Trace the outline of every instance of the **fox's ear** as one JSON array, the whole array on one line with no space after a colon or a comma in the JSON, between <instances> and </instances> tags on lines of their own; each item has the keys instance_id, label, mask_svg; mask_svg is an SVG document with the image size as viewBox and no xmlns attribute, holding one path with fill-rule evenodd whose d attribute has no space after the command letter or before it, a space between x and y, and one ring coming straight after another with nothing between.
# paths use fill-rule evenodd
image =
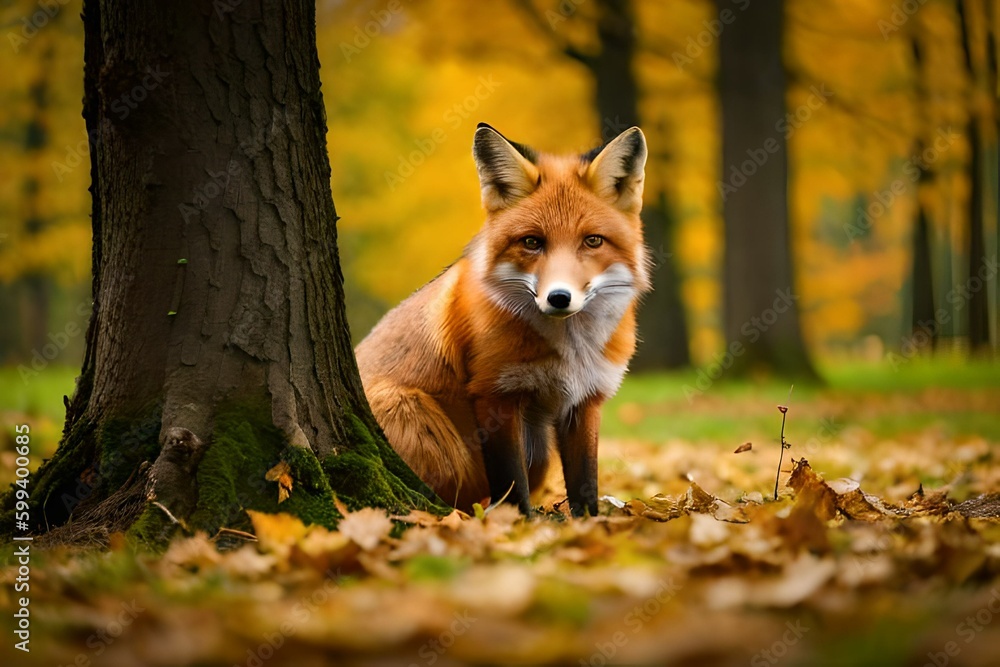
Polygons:
<instances>
[{"instance_id":1,"label":"fox's ear","mask_svg":"<svg viewBox=\"0 0 1000 667\"><path fill-rule=\"evenodd\" d=\"M618 209L628 213L639 213L642 205L644 178L644 169L647 157L647 148L644 135L638 127L632 127L619 135L605 146L582 157L591 160L585 174L585 179L596 194L610 202Z\"/></svg>"},{"instance_id":2,"label":"fox's ear","mask_svg":"<svg viewBox=\"0 0 1000 667\"><path fill-rule=\"evenodd\" d=\"M539 171L535 164L536 154L530 148L509 141L489 125L481 122L477 127L474 139L473 153L480 179L482 202L487 211L493 212L510 206L530 194L537 188L539 181Z\"/></svg>"}]
</instances>

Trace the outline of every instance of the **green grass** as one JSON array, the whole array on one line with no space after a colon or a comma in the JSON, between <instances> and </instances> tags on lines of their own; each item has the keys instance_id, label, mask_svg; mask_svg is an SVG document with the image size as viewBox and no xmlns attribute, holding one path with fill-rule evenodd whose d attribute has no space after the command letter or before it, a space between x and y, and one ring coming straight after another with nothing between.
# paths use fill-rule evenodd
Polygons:
<instances>
[{"instance_id":1,"label":"green grass","mask_svg":"<svg viewBox=\"0 0 1000 667\"><path fill-rule=\"evenodd\" d=\"M698 386L699 371L690 370L677 372L629 375L615 398L605 407L603 433L607 437L632 438L660 442L675 438L692 441L739 442L754 438L776 439L781 420L775 406L788 400L789 382L767 378L759 381L733 380L724 376L689 403L685 394ZM797 385L792 393L788 427L788 438L807 439L820 430L829 415L809 406L820 399L847 401L868 397L876 402L893 394L911 396L932 387L971 391L1000 388L1000 365L981 361L968 363L948 358L938 359L917 359L901 365L897 371L887 364L829 363L821 365L826 386ZM62 396L73 394L77 368L52 366L24 382L15 366L0 368L0 413L21 416L61 429L65 413ZM940 426L946 435L976 434L1000 441L1000 416L979 411L931 410L915 414L873 409L862 415L835 416L834 422L840 427L859 425L882 437Z\"/></svg>"},{"instance_id":2,"label":"green grass","mask_svg":"<svg viewBox=\"0 0 1000 667\"><path fill-rule=\"evenodd\" d=\"M821 371L831 388L883 392L913 392L932 387L969 389L990 388L1000 387L1000 365L986 361L964 361L953 358L917 359L899 365L898 370L887 364L870 364L851 362L825 364Z\"/></svg>"},{"instance_id":3,"label":"green grass","mask_svg":"<svg viewBox=\"0 0 1000 667\"><path fill-rule=\"evenodd\" d=\"M37 376L22 378L21 374L16 366L0 367L0 412L10 412L19 413L34 418L42 418L61 423L65 416L63 396L71 396L75 388L75 380L79 372L79 368L58 366L50 366L39 372Z\"/></svg>"},{"instance_id":4,"label":"green grass","mask_svg":"<svg viewBox=\"0 0 1000 667\"><path fill-rule=\"evenodd\" d=\"M958 394L1000 389L1000 365L980 361L961 363L951 359L929 360L917 359L896 369L884 364L828 363L822 370L826 385L796 385L789 399L790 381L780 379L736 380L724 376L710 383L702 370L630 375L603 411L603 436L659 442L675 439L739 444L748 440L777 440L782 419L776 405L790 404L786 436L792 442L808 441L832 422L835 431L856 425L884 438L938 427L945 436L978 435L1000 441L1000 414L946 405L937 410L932 402L926 409L901 411L890 400L897 396L912 401L927 389L945 389Z\"/></svg>"},{"instance_id":5,"label":"green grass","mask_svg":"<svg viewBox=\"0 0 1000 667\"><path fill-rule=\"evenodd\" d=\"M14 448L14 425L26 424L30 426L31 468L37 467L42 459L52 455L60 439L65 419L64 395L71 396L75 389L75 379L80 369L56 366L47 367L34 376L24 379L16 366L0 367L0 421L3 425L0 435L0 449L10 451ZM14 470L3 466L0 470L0 489L4 489L14 478Z\"/></svg>"}]
</instances>

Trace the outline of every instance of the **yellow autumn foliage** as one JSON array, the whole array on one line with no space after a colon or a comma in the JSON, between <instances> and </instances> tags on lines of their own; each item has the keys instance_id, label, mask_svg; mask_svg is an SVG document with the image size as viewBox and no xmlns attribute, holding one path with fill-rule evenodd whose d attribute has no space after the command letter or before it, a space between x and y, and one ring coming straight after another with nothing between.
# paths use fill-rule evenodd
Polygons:
<instances>
[{"instance_id":1,"label":"yellow autumn foliage","mask_svg":"<svg viewBox=\"0 0 1000 667\"><path fill-rule=\"evenodd\" d=\"M488 122L513 139L547 151L584 151L600 143L603 130L593 105L594 85L586 69L561 51L568 43L585 52L596 48L595 4L568 0L532 0L538 21L516 0L481 3L452 0L425 3L351 0L318 4L318 44L328 121L333 193L339 216L339 235L353 332L362 336L380 314L453 262L483 220L470 144L477 122ZM791 242L804 328L812 346L848 342L872 333L889 337L904 329L913 221L919 199L928 211L934 239L948 252L959 253L967 238L969 146L961 131L969 120L968 89L954 2L929 0L897 26L893 0L787 0L785 50L788 73L787 108L792 129L788 137ZM83 43L78 4L68 3L27 42L0 50L0 284L10 284L27 275L44 274L65 286L87 282L90 258L88 145L80 112ZM634 0L638 47L633 69L641 87L640 111L651 148L647 180L647 197L666 196L676 222L675 254L695 359L703 362L722 345L720 269L724 251L719 184L722 174L719 105L715 89L718 6L708 0ZM928 146L940 141L930 164L938 178L921 188L911 175L918 139ZM0 9L0 21L17 35L22 18L37 10L36 2L17 0ZM44 146L29 147L25 138L31 122L45 128ZM919 73L912 63L912 39L918 39L925 64ZM868 213L872 221L861 235L849 230ZM30 93L41 85L47 93L43 104ZM830 92L816 104L818 90Z\"/></svg>"}]
</instances>

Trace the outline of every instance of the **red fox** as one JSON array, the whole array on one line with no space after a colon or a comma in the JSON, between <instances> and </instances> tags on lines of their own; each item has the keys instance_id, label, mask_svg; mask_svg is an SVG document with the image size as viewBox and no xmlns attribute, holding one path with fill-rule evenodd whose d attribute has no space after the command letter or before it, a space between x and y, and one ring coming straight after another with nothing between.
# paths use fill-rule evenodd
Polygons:
<instances>
[{"instance_id":1,"label":"red fox","mask_svg":"<svg viewBox=\"0 0 1000 667\"><path fill-rule=\"evenodd\" d=\"M488 497L495 503L505 496L525 514L531 514L530 492L544 481L553 442L561 459L572 515L597 514L597 454L601 404L618 390L636 346L635 312L638 299L650 289L648 252L644 244L640 216L647 149L643 133L636 126L586 155L565 157L540 153L509 140L484 122L476 128L473 149L487 221L457 261L386 315L355 350L363 385L377 421L402 459L443 499L464 510Z\"/></svg>"}]
</instances>

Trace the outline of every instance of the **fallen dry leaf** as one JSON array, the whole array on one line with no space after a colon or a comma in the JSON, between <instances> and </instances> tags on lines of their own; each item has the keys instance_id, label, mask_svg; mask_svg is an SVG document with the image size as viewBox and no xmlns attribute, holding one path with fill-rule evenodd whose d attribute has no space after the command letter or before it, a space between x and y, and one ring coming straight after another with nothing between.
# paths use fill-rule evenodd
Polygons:
<instances>
[{"instance_id":1,"label":"fallen dry leaf","mask_svg":"<svg viewBox=\"0 0 1000 667\"><path fill-rule=\"evenodd\" d=\"M220 568L229 575L241 577L251 580L257 580L272 572L279 559L273 554L261 554L256 545L247 544L229 553L220 561Z\"/></svg>"},{"instance_id":2,"label":"fallen dry leaf","mask_svg":"<svg viewBox=\"0 0 1000 667\"><path fill-rule=\"evenodd\" d=\"M200 532L191 537L174 540L163 557L163 563L185 568L200 568L217 565L223 558L205 533Z\"/></svg>"},{"instance_id":3,"label":"fallen dry leaf","mask_svg":"<svg viewBox=\"0 0 1000 667\"><path fill-rule=\"evenodd\" d=\"M291 493L293 486L293 481L289 464L285 461L281 461L265 473L265 479L268 481L276 481L278 484L278 500L279 504L287 500Z\"/></svg>"},{"instance_id":4,"label":"fallen dry leaf","mask_svg":"<svg viewBox=\"0 0 1000 667\"><path fill-rule=\"evenodd\" d=\"M628 515L639 516L656 521L664 522L691 513L709 514L719 521L743 522L747 520L742 508L732 506L702 489L698 484L692 482L684 495L674 497L661 494L656 494L645 500L636 499L623 503L621 509Z\"/></svg>"},{"instance_id":5,"label":"fallen dry leaf","mask_svg":"<svg viewBox=\"0 0 1000 667\"><path fill-rule=\"evenodd\" d=\"M470 518L467 514L458 510L454 510L446 516L441 518L439 522L441 526L456 530L460 527L462 523Z\"/></svg>"},{"instance_id":6,"label":"fallen dry leaf","mask_svg":"<svg viewBox=\"0 0 1000 667\"><path fill-rule=\"evenodd\" d=\"M369 551L375 548L383 539L388 537L393 527L392 521L383 510L372 508L364 508L355 512L350 512L339 521L338 528L339 533L356 543L364 550Z\"/></svg>"},{"instance_id":7,"label":"fallen dry leaf","mask_svg":"<svg viewBox=\"0 0 1000 667\"><path fill-rule=\"evenodd\" d=\"M287 558L293 545L299 542L307 533L308 529L299 518L286 513L270 514L250 510L246 511L250 517L261 548L266 552L271 552L283 559Z\"/></svg>"},{"instance_id":8,"label":"fallen dry leaf","mask_svg":"<svg viewBox=\"0 0 1000 667\"><path fill-rule=\"evenodd\" d=\"M1000 390L898 394L875 401L847 392L803 400L787 413L786 432L798 444L786 453L781 494L773 501L774 466L756 456L732 456L731 443L759 437L754 433L695 443L671 436L656 441L604 438L600 466L600 516L577 520L567 515L563 485L557 466L536 502L547 509L528 520L507 503L475 517L456 511L442 518L419 510L391 517L378 510L351 511L337 500L343 520L337 530L305 525L289 516L249 513L260 542L228 550L202 535L175 541L162 557L135 555L129 543L94 555L54 550L39 553L31 584L33 620L41 636L66 638L32 646L44 664L72 664L88 637L99 637L132 597L145 610L101 656L109 664L244 664L272 651L281 663L311 665L331 659L377 664L770 664L780 651L782 664L863 664L890 643L894 652L884 664L922 664L958 637L957 625L987 608L1000 581L1000 524L996 519L1000 473L994 463L999 442L980 436L960 436L950 422L884 435L859 426L861 415L909 417L943 404L958 414L972 404L985 411L1000 400ZM742 418L775 413L772 402L706 395L689 404L684 398L664 408L664 415ZM1000 629L994 619L949 664L991 664ZM846 424L811 442L796 419L832 416ZM2 574L12 582L17 572L7 567Z\"/></svg>"}]
</instances>

